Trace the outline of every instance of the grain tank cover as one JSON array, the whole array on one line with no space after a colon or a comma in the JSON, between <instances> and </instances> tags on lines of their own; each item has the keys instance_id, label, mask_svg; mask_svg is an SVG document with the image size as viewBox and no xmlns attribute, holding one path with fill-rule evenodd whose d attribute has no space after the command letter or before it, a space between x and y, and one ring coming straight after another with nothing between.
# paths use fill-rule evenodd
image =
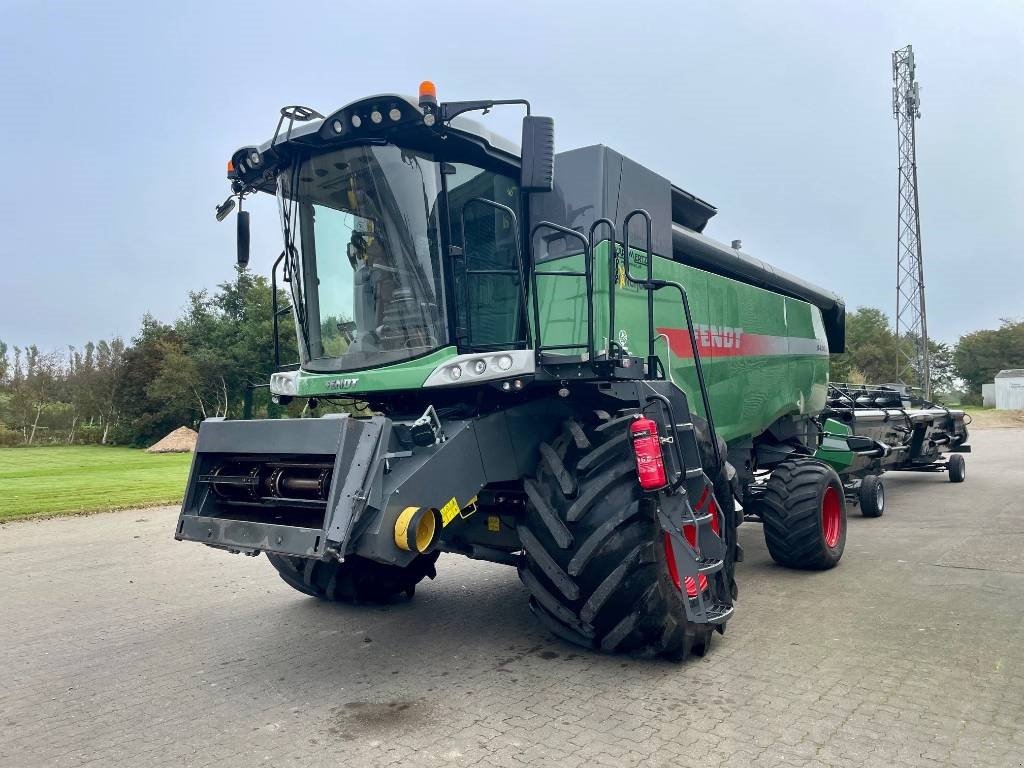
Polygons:
<instances>
[{"instance_id":1,"label":"grain tank cover","mask_svg":"<svg viewBox=\"0 0 1024 768\"><path fill-rule=\"evenodd\" d=\"M531 227L541 221L547 220L587 234L594 221L603 217L615 222L620 229L625 215L640 207L651 214L653 222L652 248L655 253L670 254L672 249L672 201L670 181L604 145L595 145L555 154L555 184L552 192L532 195L530 202ZM549 240L546 248L538 243L540 257L560 255L567 248L574 248L577 244L560 238ZM631 242L643 247L643 237L637 220L637 230L631 233ZM607 230L600 230L598 236L607 238Z\"/></svg>"}]
</instances>

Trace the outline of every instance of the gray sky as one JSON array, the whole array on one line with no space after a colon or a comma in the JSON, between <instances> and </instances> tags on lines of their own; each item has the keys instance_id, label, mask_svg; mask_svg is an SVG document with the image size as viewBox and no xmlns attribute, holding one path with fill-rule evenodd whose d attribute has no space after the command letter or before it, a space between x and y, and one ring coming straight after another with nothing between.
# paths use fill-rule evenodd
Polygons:
<instances>
[{"instance_id":1,"label":"gray sky","mask_svg":"<svg viewBox=\"0 0 1024 768\"><path fill-rule=\"evenodd\" d=\"M238 146L269 139L282 104L307 104L325 113L358 97L383 92L413 93L421 79L434 79L442 99L529 97L538 113L555 117L558 149L606 143L720 208L707 233L723 241L742 237L745 251L844 295L849 306L873 305L893 315L895 298L896 128L890 109L890 52L910 42L915 46L923 98L918 150L929 323L933 336L948 341L1007 316L1024 317L1024 2L741 2L737 1L460 3L452 2L282 2L65 3L0 0L0 105L6 130L0 153L7 182L0 187L1 339L55 348L113 334L131 337L146 310L168 322L181 310L187 290L213 286L232 274L234 226L214 221L213 207L226 197L225 161ZM269 198L253 205L253 268L265 273L281 246L275 207ZM484 119L515 137L519 114L511 110Z\"/></svg>"}]
</instances>

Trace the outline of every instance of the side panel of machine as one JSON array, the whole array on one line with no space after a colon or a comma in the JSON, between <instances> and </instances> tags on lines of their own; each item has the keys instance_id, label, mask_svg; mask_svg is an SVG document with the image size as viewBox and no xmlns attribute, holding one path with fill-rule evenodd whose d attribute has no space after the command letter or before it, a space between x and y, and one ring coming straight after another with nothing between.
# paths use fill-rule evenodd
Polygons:
<instances>
[{"instance_id":1,"label":"side panel of machine","mask_svg":"<svg viewBox=\"0 0 1024 768\"><path fill-rule=\"evenodd\" d=\"M816 414L825 406L828 370L828 347L819 309L813 305L660 257L655 257L655 277L682 283L689 295L697 339L718 431L726 441L762 434L778 417L789 413ZM677 385L684 389L697 409L701 401L684 313L677 292L665 289L655 295L656 351ZM586 339L585 287L583 279L545 278L537 284L544 344L580 343ZM626 283L621 272L616 279L616 341L635 355L645 355L648 341L646 291ZM596 345L599 351L608 347L608 241L595 248L594 307ZM580 255L543 262L544 270L578 270L583 267ZM631 273L637 278L647 270L634 252Z\"/></svg>"}]
</instances>

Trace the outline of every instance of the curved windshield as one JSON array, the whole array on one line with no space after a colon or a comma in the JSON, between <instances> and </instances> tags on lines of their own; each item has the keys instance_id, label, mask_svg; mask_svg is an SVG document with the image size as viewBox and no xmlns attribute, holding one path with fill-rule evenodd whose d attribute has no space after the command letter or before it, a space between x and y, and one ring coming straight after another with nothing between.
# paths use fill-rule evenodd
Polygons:
<instances>
[{"instance_id":1,"label":"curved windshield","mask_svg":"<svg viewBox=\"0 0 1024 768\"><path fill-rule=\"evenodd\" d=\"M390 145L352 147L302 160L277 178L296 319L301 329L304 365L315 370L345 371L385 365L425 354L443 345L446 339L441 278L438 200L441 186L438 166L429 156Z\"/></svg>"}]
</instances>

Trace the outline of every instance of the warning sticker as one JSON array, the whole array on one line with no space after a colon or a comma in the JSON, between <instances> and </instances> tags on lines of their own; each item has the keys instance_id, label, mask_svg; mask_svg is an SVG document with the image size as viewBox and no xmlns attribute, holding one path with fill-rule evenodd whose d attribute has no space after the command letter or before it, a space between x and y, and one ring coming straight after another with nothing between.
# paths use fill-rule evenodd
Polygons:
<instances>
[{"instance_id":1,"label":"warning sticker","mask_svg":"<svg viewBox=\"0 0 1024 768\"><path fill-rule=\"evenodd\" d=\"M454 497L442 507L440 511L442 522L442 527L446 526L459 515L461 510L456 498Z\"/></svg>"}]
</instances>

